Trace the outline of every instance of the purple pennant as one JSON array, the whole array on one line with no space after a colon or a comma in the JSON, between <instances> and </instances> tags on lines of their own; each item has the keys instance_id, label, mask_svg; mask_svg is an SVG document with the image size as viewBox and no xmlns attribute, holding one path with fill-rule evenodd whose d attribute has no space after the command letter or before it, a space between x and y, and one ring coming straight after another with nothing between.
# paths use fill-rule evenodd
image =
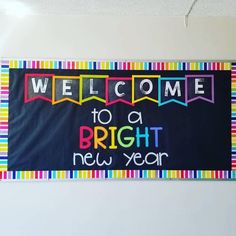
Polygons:
<instances>
[{"instance_id":1,"label":"purple pennant","mask_svg":"<svg viewBox=\"0 0 236 236\"><path fill-rule=\"evenodd\" d=\"M196 100L203 100L212 103L214 103L214 75L208 75L186 75L185 78L186 78L185 83L186 90L185 91L185 95L186 103L189 103Z\"/></svg>"}]
</instances>

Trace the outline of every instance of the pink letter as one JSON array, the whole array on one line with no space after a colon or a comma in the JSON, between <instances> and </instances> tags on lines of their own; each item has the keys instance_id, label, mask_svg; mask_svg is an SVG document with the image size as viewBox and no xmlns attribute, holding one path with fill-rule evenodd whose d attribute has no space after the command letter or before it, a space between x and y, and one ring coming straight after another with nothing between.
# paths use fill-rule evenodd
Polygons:
<instances>
[{"instance_id":1,"label":"pink letter","mask_svg":"<svg viewBox=\"0 0 236 236\"><path fill-rule=\"evenodd\" d=\"M85 126L81 126L80 129L80 138L79 145L81 149L86 149L90 147L91 146L91 142L90 140L92 139L93 135L93 129L89 128L91 127ZM84 131L86 131L90 134L86 137L84 137Z\"/></svg>"}]
</instances>

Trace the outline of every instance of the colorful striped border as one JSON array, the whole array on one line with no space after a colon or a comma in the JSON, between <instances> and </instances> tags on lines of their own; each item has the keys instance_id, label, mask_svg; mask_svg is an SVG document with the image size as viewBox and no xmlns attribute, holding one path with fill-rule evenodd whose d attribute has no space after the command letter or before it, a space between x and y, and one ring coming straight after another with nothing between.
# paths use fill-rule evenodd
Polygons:
<instances>
[{"instance_id":1,"label":"colorful striped border","mask_svg":"<svg viewBox=\"0 0 236 236\"><path fill-rule=\"evenodd\" d=\"M204 180L213 179L219 179L223 180L229 179L236 180L236 63L224 62L151 62L127 61L123 62L115 61L84 61L62 60L1 60L0 83L0 180L52 180L75 179L200 179ZM227 171L217 170L213 171L201 170L90 170L60 171L53 170L47 171L7 171L8 143L8 113L9 79L9 69L13 68L20 69L26 68L29 69L73 69L77 70L81 69L100 70L146 70L153 71L172 70L195 71L224 70L231 70L232 78L232 89L231 93L232 97L232 112L231 116L232 124L231 134L232 140L232 171Z\"/></svg>"},{"instance_id":2,"label":"colorful striped border","mask_svg":"<svg viewBox=\"0 0 236 236\"><path fill-rule=\"evenodd\" d=\"M8 65L9 68L17 68L40 69L76 69L76 70L80 69L101 70L148 70L152 71L161 70L159 71L166 70L190 70L188 71L197 70L231 70L231 63L227 62L141 62L137 61L135 62L127 61L123 62L115 61L83 61L61 60L4 60L2 64Z\"/></svg>"},{"instance_id":3,"label":"colorful striped border","mask_svg":"<svg viewBox=\"0 0 236 236\"><path fill-rule=\"evenodd\" d=\"M62 180L69 179L204 179L236 179L236 171L219 171L185 170L86 170L60 171L56 171L52 170L50 171L6 171L0 172L0 179L3 180L54 180L58 179Z\"/></svg>"},{"instance_id":4,"label":"colorful striped border","mask_svg":"<svg viewBox=\"0 0 236 236\"><path fill-rule=\"evenodd\" d=\"M236 63L232 63L231 78L232 82L231 83L231 130L232 148L232 170L235 170L236 172Z\"/></svg>"}]
</instances>

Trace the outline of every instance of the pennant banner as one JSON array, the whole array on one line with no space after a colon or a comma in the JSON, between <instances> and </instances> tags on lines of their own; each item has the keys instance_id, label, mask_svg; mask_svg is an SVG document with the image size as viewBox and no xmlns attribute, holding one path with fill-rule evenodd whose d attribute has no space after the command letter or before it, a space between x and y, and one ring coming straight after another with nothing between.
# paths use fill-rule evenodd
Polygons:
<instances>
[{"instance_id":1,"label":"pennant banner","mask_svg":"<svg viewBox=\"0 0 236 236\"><path fill-rule=\"evenodd\" d=\"M236 179L236 106L236 64L227 62L120 62L24 60L1 60L0 121L0 180L75 179L225 179Z\"/></svg>"}]
</instances>

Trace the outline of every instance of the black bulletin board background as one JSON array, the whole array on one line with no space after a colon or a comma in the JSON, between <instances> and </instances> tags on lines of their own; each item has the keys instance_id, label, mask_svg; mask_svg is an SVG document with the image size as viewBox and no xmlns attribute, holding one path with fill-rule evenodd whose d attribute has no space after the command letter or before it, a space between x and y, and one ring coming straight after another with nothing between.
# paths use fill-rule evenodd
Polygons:
<instances>
[{"instance_id":1,"label":"black bulletin board background","mask_svg":"<svg viewBox=\"0 0 236 236\"><path fill-rule=\"evenodd\" d=\"M155 169L178 170L231 170L231 122L230 118L231 110L230 92L231 88L231 71L129 71L89 70L10 69L9 125L9 135L8 170L60 170L93 169L104 169L104 167L95 166L91 167L81 166L73 166L73 152L85 153L89 152L94 153L98 152L106 159L107 155L112 155L114 159L113 164L107 169ZM159 107L156 103L145 101L139 102L133 107L121 103L105 107L104 103L94 100L85 103L81 106L69 102L65 102L55 105L39 99L29 103L24 104L24 79L25 73L52 73L58 75L98 74L119 77L130 77L134 75L160 75L164 77L182 77L193 74L213 74L215 81L215 104L200 100L194 101L186 107L178 104L172 103ZM170 157L163 159L162 167L145 165L141 167L133 165L125 166L127 159L121 157L123 152L129 154L136 152L145 153L156 150L153 144L147 150L145 147L113 150L92 150L79 150L79 127L84 124L93 127L91 112L96 107L98 111L105 108L110 110L113 115L112 123L103 127L129 125L126 118L130 111L141 111L143 115L143 125L135 124L134 127L155 126L161 126L165 129L160 134L159 151L167 152Z\"/></svg>"}]
</instances>

